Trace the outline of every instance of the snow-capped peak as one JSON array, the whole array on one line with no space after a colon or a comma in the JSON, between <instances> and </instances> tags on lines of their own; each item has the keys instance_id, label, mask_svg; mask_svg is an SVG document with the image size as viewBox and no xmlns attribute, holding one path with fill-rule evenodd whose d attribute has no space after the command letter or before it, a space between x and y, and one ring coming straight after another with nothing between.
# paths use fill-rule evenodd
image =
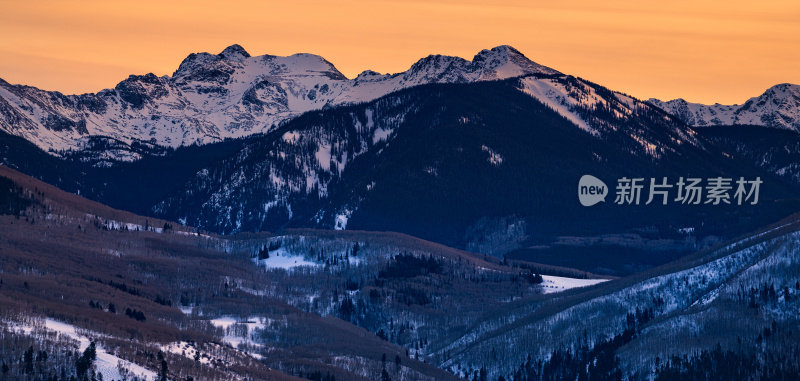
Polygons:
<instances>
[{"instance_id":1,"label":"snow-capped peak","mask_svg":"<svg viewBox=\"0 0 800 381\"><path fill-rule=\"evenodd\" d=\"M287 57L271 57L266 60L271 60L282 68L282 73L305 74L319 74L335 80L346 80L347 78L330 62L318 55L307 53L297 53Z\"/></svg>"},{"instance_id":2,"label":"snow-capped peak","mask_svg":"<svg viewBox=\"0 0 800 381\"><path fill-rule=\"evenodd\" d=\"M430 55L415 62L403 75L406 81L421 83L430 82L466 82L472 79L468 77L471 72L470 62L464 59L459 57L439 55Z\"/></svg>"},{"instance_id":3,"label":"snow-capped peak","mask_svg":"<svg viewBox=\"0 0 800 381\"><path fill-rule=\"evenodd\" d=\"M357 75L356 79L365 80L369 80L378 78L382 78L388 76L388 74L382 74L372 70L364 70L364 71Z\"/></svg>"},{"instance_id":4,"label":"snow-capped peak","mask_svg":"<svg viewBox=\"0 0 800 381\"><path fill-rule=\"evenodd\" d=\"M472 61L473 65L480 67L482 71L481 79L502 78L514 77L529 74L561 74L555 70L532 61L516 49L508 45L502 45L488 50L483 50L476 55Z\"/></svg>"},{"instance_id":5,"label":"snow-capped peak","mask_svg":"<svg viewBox=\"0 0 800 381\"><path fill-rule=\"evenodd\" d=\"M472 61L458 57L439 55L430 55L417 61L407 72L403 73L406 79L410 81L447 82L471 82L483 80L495 80L533 74L558 74L558 71L536 63L530 60L517 50L509 45L502 45L494 48L483 50L474 56Z\"/></svg>"},{"instance_id":6,"label":"snow-capped peak","mask_svg":"<svg viewBox=\"0 0 800 381\"><path fill-rule=\"evenodd\" d=\"M249 53L239 44L234 44L229 46L222 51L219 55L224 58L232 60L240 60L251 57Z\"/></svg>"}]
</instances>

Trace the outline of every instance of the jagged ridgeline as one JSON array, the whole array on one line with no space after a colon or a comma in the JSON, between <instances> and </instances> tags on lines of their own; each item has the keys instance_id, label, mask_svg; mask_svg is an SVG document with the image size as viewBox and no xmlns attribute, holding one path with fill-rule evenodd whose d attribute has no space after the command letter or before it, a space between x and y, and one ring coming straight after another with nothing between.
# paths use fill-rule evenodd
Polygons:
<instances>
[{"instance_id":1,"label":"jagged ridgeline","mask_svg":"<svg viewBox=\"0 0 800 381\"><path fill-rule=\"evenodd\" d=\"M284 57L270 55L252 56L239 45L232 45L218 54L191 53L171 76L133 75L113 87L94 94L66 95L0 81L0 129L10 134L23 137L44 150L58 155L68 152L94 150L94 137L112 139L117 147L93 159L100 163L137 160L142 157L141 145L153 145L172 148L194 144L204 144L268 131L278 124L307 111L369 101L398 90L428 83L455 83L505 78L534 73L558 73L553 69L534 63L509 45L480 51L471 61L456 57L432 55L420 60L405 72L389 75L368 70L349 80L329 62L317 55L302 53Z\"/></svg>"}]
</instances>

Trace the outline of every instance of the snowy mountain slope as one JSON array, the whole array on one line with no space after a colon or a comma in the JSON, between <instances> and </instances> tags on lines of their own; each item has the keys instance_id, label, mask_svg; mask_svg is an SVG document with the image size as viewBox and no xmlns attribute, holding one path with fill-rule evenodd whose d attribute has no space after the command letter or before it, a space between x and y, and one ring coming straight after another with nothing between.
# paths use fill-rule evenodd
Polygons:
<instances>
[{"instance_id":1,"label":"snowy mountain slope","mask_svg":"<svg viewBox=\"0 0 800 381\"><path fill-rule=\"evenodd\" d=\"M658 366L658 361L686 355L692 356L703 350L710 350L719 344L724 349L748 350L754 345L766 354L774 355L787 345L785 341L762 342L764 333L796 331L800 325L797 314L800 309L800 287L797 276L800 267L798 217L794 217L712 251L699 254L639 275L597 286L593 290L578 291L563 299L555 298L550 304L538 305L520 301L515 307L492 314L451 344L438 350L442 367L454 369L486 367L492 377L511 374L515 368L505 368L484 360L491 354L512 364L523 364L530 355L533 361L547 361L556 350L567 350L576 355L603 342L608 346L614 336L619 337L612 348L619 357L618 368L634 379L648 379ZM631 336L619 340L626 328Z\"/></svg>"},{"instance_id":2,"label":"snowy mountain slope","mask_svg":"<svg viewBox=\"0 0 800 381\"><path fill-rule=\"evenodd\" d=\"M728 125L756 125L800 131L800 85L784 83L769 88L762 95L750 99L742 105L723 105L719 104L709 105L688 102L682 99L663 101L656 99L650 99L649 102L676 116L688 124L696 127Z\"/></svg>"},{"instance_id":3,"label":"snowy mountain slope","mask_svg":"<svg viewBox=\"0 0 800 381\"><path fill-rule=\"evenodd\" d=\"M250 139L231 155L202 167L166 196L153 203L152 214L216 232L275 231L288 227L389 231L396 231L459 248L466 247L508 227L508 221L524 226L512 236L500 235L492 240L497 245L510 244L499 256L519 248L540 247L518 253L517 258L614 275L619 275L660 264L696 249L705 238L732 237L796 211L797 205L788 203L796 193L784 182L747 160L732 159L699 133L657 108L570 75L541 75L465 84L431 84L395 92L372 102L305 113L266 135ZM648 206L625 209L609 200L589 210L575 201L575 180L588 172L610 182L623 176L735 176L760 177L771 185L762 189L762 203L755 208ZM630 229L645 229L654 233L654 246L677 240L668 255L655 256L649 251L621 251L611 247L576 247L558 244L558 236L631 233ZM548 262L569 255L590 258L600 249L611 258L601 265L588 260L569 264ZM684 226L698 227L690 237L675 231ZM788 153L780 162L796 160L796 153Z\"/></svg>"},{"instance_id":4,"label":"snowy mountain slope","mask_svg":"<svg viewBox=\"0 0 800 381\"><path fill-rule=\"evenodd\" d=\"M533 97L585 131L597 136L606 133L618 133L626 122L641 119L643 114L649 111L647 105L636 99L622 93L614 92L601 86L579 78L568 76L554 75L556 76L525 76L520 80L520 90ZM644 125L639 128L628 128L623 131L634 139L650 156L657 157L669 150L680 150L680 146L687 143L691 146L700 145L692 130L674 127L674 118L664 115L664 123L673 125L669 132L674 135L667 141L656 141L649 137L650 133L644 131L659 124Z\"/></svg>"},{"instance_id":5,"label":"snowy mountain slope","mask_svg":"<svg viewBox=\"0 0 800 381\"><path fill-rule=\"evenodd\" d=\"M153 208L156 214L217 231L230 232L271 229L290 223L335 228L347 228L351 217L358 216L361 203L376 187L385 189L382 182L374 183L389 171L377 169L384 165L403 166L422 160L430 181L436 181L436 166L450 166L464 159L463 168L476 169L485 165L490 173L504 173L514 167L532 165L539 153L531 153L530 148L546 143L540 138L548 130L550 146L564 134L564 147L585 140L604 148L584 155L587 162L595 164L617 154L606 151L606 142L613 142L623 148L624 155L632 155L646 163L678 152L697 151L700 146L692 131L649 105L582 80L558 74L537 74L499 83L434 85L393 93L375 101L354 106L304 114L265 136L254 140L232 156L200 170L183 188ZM467 146L479 150L476 157L447 154L440 149ZM514 143L514 139L530 143L523 148ZM462 175L441 173L439 178ZM539 164L556 158L539 159ZM417 169L406 168L398 174ZM435 140L438 147L428 147ZM487 136L473 137L474 132Z\"/></svg>"},{"instance_id":6,"label":"snowy mountain slope","mask_svg":"<svg viewBox=\"0 0 800 381\"><path fill-rule=\"evenodd\" d=\"M16 322L8 322L0 321L0 325L8 325L12 333L20 335L44 337L48 335L55 336L65 341L73 342L77 344L78 353L82 353L88 348L93 337L100 336L98 333L79 328L72 325L51 319L31 319L29 324L13 324ZM123 374L130 378L136 378L144 380L155 380L158 376L155 372L139 365L118 357L99 346L96 350L97 359L95 365L97 374L102 374L103 379L114 380L123 380Z\"/></svg>"},{"instance_id":7,"label":"snowy mountain slope","mask_svg":"<svg viewBox=\"0 0 800 381\"><path fill-rule=\"evenodd\" d=\"M389 75L366 71L353 79L348 79L322 57L311 54L297 54L285 57L266 55L252 57L240 45L232 45L218 54L201 53L188 55L172 76L132 75L114 87L94 94L66 95L8 83L0 79L0 129L13 135L24 137L46 151L55 152L83 149L89 137L103 136L129 144L137 140L170 147L205 143L270 131L275 126L306 111L369 101L398 90L428 83L458 83L500 79L529 74L553 74L557 71L535 63L510 46L501 46L480 52L470 61L456 57L432 55L420 60L405 72ZM119 155L119 160L134 160L142 156L135 152L128 155Z\"/></svg>"},{"instance_id":8,"label":"snowy mountain slope","mask_svg":"<svg viewBox=\"0 0 800 381\"><path fill-rule=\"evenodd\" d=\"M295 213L308 214L305 205L311 203L313 209L318 200L328 198L328 186L337 180L350 162L364 153L386 144L389 137L403 122L405 116L418 106L414 103L391 98L379 100L357 109L344 109L330 119L317 114L306 114L298 119L303 129L284 128L249 144L233 155L198 171L190 181L194 190L184 193L185 189L180 189L181 194L163 201L153 208L157 214L174 216L181 221L212 221L216 229L228 232L270 229L284 224L293 218Z\"/></svg>"}]
</instances>

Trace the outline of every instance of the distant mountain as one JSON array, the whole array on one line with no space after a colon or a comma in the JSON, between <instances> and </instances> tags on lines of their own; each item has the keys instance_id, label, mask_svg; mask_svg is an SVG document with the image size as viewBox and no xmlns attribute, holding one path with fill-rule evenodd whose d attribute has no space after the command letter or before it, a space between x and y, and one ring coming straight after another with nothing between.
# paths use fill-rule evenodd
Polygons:
<instances>
[{"instance_id":1,"label":"distant mountain","mask_svg":"<svg viewBox=\"0 0 800 381\"><path fill-rule=\"evenodd\" d=\"M723 105L719 104L709 105L688 102L682 99L663 101L656 99L650 99L649 102L676 116L689 125L700 127L728 125L756 125L777 128L787 129L800 132L800 86L786 83L773 86L767 90L762 95L750 99L742 105Z\"/></svg>"},{"instance_id":2,"label":"distant mountain","mask_svg":"<svg viewBox=\"0 0 800 381\"><path fill-rule=\"evenodd\" d=\"M276 126L304 112L335 106L369 101L398 90L426 83L459 83L500 79L529 74L556 74L556 70L534 63L510 46L501 46L480 52L470 61L457 57L434 55L421 59L405 72L390 75L367 71L349 80L329 62L317 55L297 54L286 57L267 55L253 57L239 45L232 45L218 54L201 53L189 55L171 76L133 75L109 89L94 94L66 95L0 81L0 130L27 139L48 152L92 150L98 136L116 141L117 149L102 152L98 161L115 160L128 161L142 158L138 147L126 148L132 144L172 147L206 143L268 132Z\"/></svg>"}]
</instances>

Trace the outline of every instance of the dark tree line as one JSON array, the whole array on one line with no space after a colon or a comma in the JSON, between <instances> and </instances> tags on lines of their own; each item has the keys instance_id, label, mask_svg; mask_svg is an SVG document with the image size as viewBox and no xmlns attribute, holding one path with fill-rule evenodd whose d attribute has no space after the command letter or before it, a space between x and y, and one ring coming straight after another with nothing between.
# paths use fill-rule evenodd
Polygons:
<instances>
[{"instance_id":1,"label":"dark tree line","mask_svg":"<svg viewBox=\"0 0 800 381\"><path fill-rule=\"evenodd\" d=\"M714 350L704 350L697 355L692 357L685 356L680 357L674 356L657 370L655 381L688 380L748 380L752 379L769 380L797 380L800 374L800 365L797 358L790 358L791 354L779 353L777 357L768 362L761 361L755 351L741 352L736 352L729 350L724 350L718 345ZM793 355L797 354L796 347Z\"/></svg>"},{"instance_id":2,"label":"dark tree line","mask_svg":"<svg viewBox=\"0 0 800 381\"><path fill-rule=\"evenodd\" d=\"M620 367L619 359L616 355L616 350L633 340L644 325L655 316L652 308L644 309L638 308L626 315L626 327L623 332L600 342L593 346L583 345L574 350L568 349L557 349L552 352L550 358L546 361L533 361L530 356L509 376L510 380L520 381L539 380L616 380L622 380L624 374ZM478 380L485 380L485 373L477 372Z\"/></svg>"},{"instance_id":3,"label":"dark tree line","mask_svg":"<svg viewBox=\"0 0 800 381\"><path fill-rule=\"evenodd\" d=\"M441 274L443 266L440 262L431 256L425 258L407 254L400 254L394 256L385 269L380 271L378 275L381 278L412 278L418 276L432 274Z\"/></svg>"}]
</instances>

